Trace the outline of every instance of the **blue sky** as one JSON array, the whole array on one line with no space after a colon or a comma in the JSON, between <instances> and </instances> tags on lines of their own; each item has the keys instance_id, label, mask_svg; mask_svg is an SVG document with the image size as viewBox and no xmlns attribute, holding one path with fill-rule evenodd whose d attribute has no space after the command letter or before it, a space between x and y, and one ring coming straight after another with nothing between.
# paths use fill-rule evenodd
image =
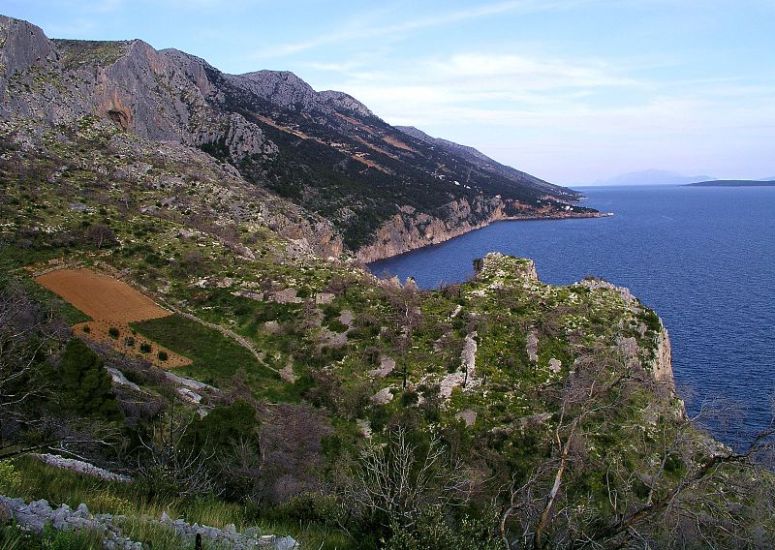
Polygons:
<instances>
[{"instance_id":1,"label":"blue sky","mask_svg":"<svg viewBox=\"0 0 775 550\"><path fill-rule=\"evenodd\" d=\"M415 125L429 133L476 147L497 159L559 184L578 184L648 168L719 177L775 177L775 0L568 0L400 1L366 2L307 0L282 2L255 0L60 0L3 0L0 12L37 23L51 37L95 39L141 38L157 48L175 47L202 57L223 71L237 73L266 68L294 71L317 89L339 89L353 95L390 123Z\"/></svg>"}]
</instances>

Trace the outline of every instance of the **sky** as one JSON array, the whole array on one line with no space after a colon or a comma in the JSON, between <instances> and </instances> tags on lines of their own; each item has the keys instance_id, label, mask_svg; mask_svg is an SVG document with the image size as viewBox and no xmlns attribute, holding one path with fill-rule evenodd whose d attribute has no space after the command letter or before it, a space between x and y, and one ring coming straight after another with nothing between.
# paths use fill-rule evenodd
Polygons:
<instances>
[{"instance_id":1,"label":"sky","mask_svg":"<svg viewBox=\"0 0 775 550\"><path fill-rule=\"evenodd\" d=\"M775 178L775 0L385 0L378 2L327 0L276 1L262 0L1 0L0 13L28 20L42 27L49 37L106 40L140 38L158 49L174 47L201 57L225 72L239 73L262 69L291 70L318 90L335 89L352 94L390 124L413 125L433 135L476 147L497 160L561 185L590 183L649 168L721 178Z\"/></svg>"}]
</instances>

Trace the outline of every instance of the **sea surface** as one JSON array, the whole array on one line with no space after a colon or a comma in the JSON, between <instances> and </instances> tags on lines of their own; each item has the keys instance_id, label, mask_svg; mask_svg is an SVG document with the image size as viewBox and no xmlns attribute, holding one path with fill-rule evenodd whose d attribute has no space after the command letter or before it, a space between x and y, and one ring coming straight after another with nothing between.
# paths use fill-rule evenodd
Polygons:
<instances>
[{"instance_id":1,"label":"sea surface","mask_svg":"<svg viewBox=\"0 0 775 550\"><path fill-rule=\"evenodd\" d=\"M655 309L663 319L672 337L674 377L690 415L713 408L725 411L720 417L703 416L702 420L719 439L738 447L771 421L775 391L775 188L716 188L651 186L647 187L580 188L587 197L584 204L615 215L609 218L593 219L501 222L441 244L370 264L371 271L379 276L413 277L421 288L431 288L468 279L473 275L472 261L492 251L534 259L542 281L567 285L591 274L631 289L645 304Z\"/></svg>"}]
</instances>

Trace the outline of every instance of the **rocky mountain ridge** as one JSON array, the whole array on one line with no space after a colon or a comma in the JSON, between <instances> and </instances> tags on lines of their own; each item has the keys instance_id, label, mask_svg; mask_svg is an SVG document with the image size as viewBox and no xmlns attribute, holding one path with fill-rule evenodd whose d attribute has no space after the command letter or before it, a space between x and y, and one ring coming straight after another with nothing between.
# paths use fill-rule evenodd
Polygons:
<instances>
[{"instance_id":1,"label":"rocky mountain ridge","mask_svg":"<svg viewBox=\"0 0 775 550\"><path fill-rule=\"evenodd\" d=\"M557 217L594 215L595 211L572 204L579 194L502 165L465 146L430 140L427 136L392 127L373 114L366 106L345 93L332 91L318 92L291 72L261 71L239 75L224 74L199 57L172 49L158 51L140 40L105 42L48 39L40 28L24 21L0 17L0 118L39 136L45 127L75 124L82 117L95 115L115 123L117 128L152 141L171 141L198 148L236 168L247 182L265 188L330 221L341 234L345 245L362 258L375 258L416 248L452 236L501 218L499 211L473 207L467 219L452 215L463 202L482 205L497 201L506 217ZM434 220L437 228L427 239L421 230L409 239L395 230L395 217L410 209ZM385 235L398 239L385 244ZM401 216L406 224L416 220Z\"/></svg>"}]
</instances>

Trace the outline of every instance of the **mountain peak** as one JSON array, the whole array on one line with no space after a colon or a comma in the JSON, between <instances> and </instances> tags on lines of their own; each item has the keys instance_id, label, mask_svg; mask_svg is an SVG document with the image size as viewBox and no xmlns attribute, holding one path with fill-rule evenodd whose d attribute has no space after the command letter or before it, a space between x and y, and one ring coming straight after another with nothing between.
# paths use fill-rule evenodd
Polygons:
<instances>
[{"instance_id":1,"label":"mountain peak","mask_svg":"<svg viewBox=\"0 0 775 550\"><path fill-rule=\"evenodd\" d=\"M314 106L316 93L310 85L290 71L260 70L230 77L233 83L242 88L246 88L254 94L284 108L299 111L309 111Z\"/></svg>"},{"instance_id":2,"label":"mountain peak","mask_svg":"<svg viewBox=\"0 0 775 550\"><path fill-rule=\"evenodd\" d=\"M353 112L359 115L367 118L376 116L367 106L350 95L339 91L328 90L317 93L318 98L321 102L330 106L335 110L343 110Z\"/></svg>"}]
</instances>

